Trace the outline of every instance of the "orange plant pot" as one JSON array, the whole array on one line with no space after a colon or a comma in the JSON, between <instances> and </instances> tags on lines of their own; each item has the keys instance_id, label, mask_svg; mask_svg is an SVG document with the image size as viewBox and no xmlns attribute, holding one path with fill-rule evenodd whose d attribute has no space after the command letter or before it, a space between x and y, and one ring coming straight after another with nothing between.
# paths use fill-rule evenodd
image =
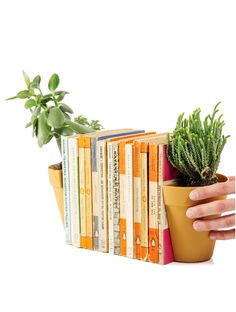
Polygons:
<instances>
[{"instance_id":1,"label":"orange plant pot","mask_svg":"<svg viewBox=\"0 0 236 312\"><path fill-rule=\"evenodd\" d=\"M215 241L209 238L209 232L198 232L193 229L193 222L196 220L190 219L186 216L187 209L192 206L226 198L226 196L219 196L205 200L199 201L194 201L190 200L189 195L191 191L198 187L179 187L181 186L171 185L164 185L163 190L164 200L166 209L172 244L175 261L182 262L197 262L209 260L212 256L214 251ZM217 175L219 182L227 182L227 177L218 173ZM214 216L202 218L203 219L212 219Z\"/></svg>"},{"instance_id":2,"label":"orange plant pot","mask_svg":"<svg viewBox=\"0 0 236 312\"><path fill-rule=\"evenodd\" d=\"M56 165L52 165L48 167L48 171L50 183L53 187L59 210L62 221L64 224L64 206L63 191L62 174L62 170L57 168L57 166Z\"/></svg>"}]
</instances>

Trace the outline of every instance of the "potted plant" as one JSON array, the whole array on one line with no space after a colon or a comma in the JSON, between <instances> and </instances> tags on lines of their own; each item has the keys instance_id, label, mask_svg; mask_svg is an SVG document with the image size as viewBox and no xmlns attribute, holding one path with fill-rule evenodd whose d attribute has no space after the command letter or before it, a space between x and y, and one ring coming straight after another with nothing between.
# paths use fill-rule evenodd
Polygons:
<instances>
[{"instance_id":1,"label":"potted plant","mask_svg":"<svg viewBox=\"0 0 236 312\"><path fill-rule=\"evenodd\" d=\"M227 181L226 177L217 173L222 151L226 143L229 136L222 135L222 129L225 123L222 121L223 113L217 118L216 116L219 111L219 102L214 108L212 115L208 115L202 122L200 115L201 110L198 108L186 119L183 112L178 118L176 126L172 134L168 134L167 149L167 156L172 166L179 171L179 175L174 185L165 185L163 188L164 199L170 231L175 261L186 262L191 262L204 261L211 258L214 250L215 241L210 239L207 232L196 232L193 228L193 221L186 217L186 210L191 206L225 198L225 196L220 196L196 203L189 198L190 192L197 187L204 186Z\"/></svg>"},{"instance_id":2,"label":"potted plant","mask_svg":"<svg viewBox=\"0 0 236 312\"><path fill-rule=\"evenodd\" d=\"M18 92L15 96L9 98L6 100L21 99L25 101L24 107L30 112L30 120L25 127L32 127L32 136L37 138L37 140L39 147L49 143L54 138L56 141L61 154L61 136L67 136L76 133L84 134L102 129L102 127L98 120L92 120L90 123L87 118L81 115L72 120L71 115L73 114L73 110L68 105L64 103L64 99L68 92L66 91L57 91L60 81L58 74L53 74L50 78L48 84L49 93L43 95L40 84L42 78L38 75L31 81L28 75L23 70L24 81L25 79L26 89ZM64 221L63 189L62 180L62 166L60 162L59 164L51 165L48 169L50 182L53 186L62 220Z\"/></svg>"}]
</instances>

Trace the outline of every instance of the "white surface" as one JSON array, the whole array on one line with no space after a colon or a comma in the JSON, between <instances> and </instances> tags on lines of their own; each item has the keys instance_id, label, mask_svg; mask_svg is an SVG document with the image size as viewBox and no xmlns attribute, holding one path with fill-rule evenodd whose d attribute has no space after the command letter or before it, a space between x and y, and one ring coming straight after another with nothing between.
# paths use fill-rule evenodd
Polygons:
<instances>
[{"instance_id":1,"label":"white surface","mask_svg":"<svg viewBox=\"0 0 236 312\"><path fill-rule=\"evenodd\" d=\"M23 128L30 118L22 102L3 102L7 98L25 87L20 73L23 68L31 77L40 73L46 87L48 78L55 71L61 76L61 88L71 92L66 101L73 106L76 113L81 113L93 119L100 119L106 128L136 127L161 132L171 130L174 126L177 115L183 111L189 113L200 105L205 113L210 112L217 101L222 100L221 109L224 113L227 126L225 133L235 134L235 110L236 92L235 1L101 1L15 1L9 0L0 2L1 56L0 60L1 138L0 168L1 172L1 198L0 235L1 245L0 268L0 310L5 312L12 311L111 311L133 310L178 311L227 311L234 306L234 287L229 285L235 273L235 241L217 242L213 261L199 264L174 264L161 266L74 248L65 245L63 231L52 189L48 183L47 166L60 160L55 143L40 149L31 137L31 131ZM229 175L235 175L235 136L226 145L219 171Z\"/></svg>"}]
</instances>

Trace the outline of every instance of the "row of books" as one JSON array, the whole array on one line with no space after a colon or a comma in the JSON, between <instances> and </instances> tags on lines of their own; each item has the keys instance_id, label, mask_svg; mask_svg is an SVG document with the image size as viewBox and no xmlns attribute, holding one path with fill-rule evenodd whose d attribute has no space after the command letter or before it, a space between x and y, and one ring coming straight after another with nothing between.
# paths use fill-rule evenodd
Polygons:
<instances>
[{"instance_id":1,"label":"row of books","mask_svg":"<svg viewBox=\"0 0 236 312\"><path fill-rule=\"evenodd\" d=\"M64 223L66 242L75 246L152 262L163 264L173 261L173 254L165 209L163 201L162 188L164 183L172 183L178 174L168 161L166 154L166 133L160 134L153 132L145 133L145 130L120 129L119 130L101 131L82 135L62 136L62 155L63 186L64 198Z\"/></svg>"}]
</instances>

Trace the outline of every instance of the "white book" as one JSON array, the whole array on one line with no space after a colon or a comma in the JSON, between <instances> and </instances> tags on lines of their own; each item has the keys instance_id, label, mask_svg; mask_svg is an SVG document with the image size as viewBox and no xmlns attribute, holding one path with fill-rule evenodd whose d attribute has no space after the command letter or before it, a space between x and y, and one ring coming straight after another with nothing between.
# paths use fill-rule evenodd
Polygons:
<instances>
[{"instance_id":1,"label":"white book","mask_svg":"<svg viewBox=\"0 0 236 312\"><path fill-rule=\"evenodd\" d=\"M98 251L99 249L99 236L98 217L99 213L98 200L98 172L97 147L97 138L91 138L91 143L92 163L92 196L93 216L93 232L94 250Z\"/></svg>"},{"instance_id":2,"label":"white book","mask_svg":"<svg viewBox=\"0 0 236 312\"><path fill-rule=\"evenodd\" d=\"M117 255L121 254L120 253L120 199L119 176L119 148L117 142L107 142L107 160L108 192L108 221L109 243L109 253Z\"/></svg>"},{"instance_id":3,"label":"white book","mask_svg":"<svg viewBox=\"0 0 236 312\"><path fill-rule=\"evenodd\" d=\"M126 187L125 197L126 211L125 209L126 215L126 239L127 253L127 257L132 258L133 258L133 252L134 248L133 244L134 240L134 229L133 225L134 223L133 202L133 160L132 162L133 156L133 151L132 144L126 144L125 147L125 162L126 170L125 189Z\"/></svg>"},{"instance_id":4,"label":"white book","mask_svg":"<svg viewBox=\"0 0 236 312\"><path fill-rule=\"evenodd\" d=\"M114 173L113 168L113 152L112 143L108 143L107 146L107 175L108 183L107 181L108 199L108 228L109 238L108 236L109 242L109 253L114 254L114 230L113 221L114 217L113 208L113 177Z\"/></svg>"},{"instance_id":5,"label":"white book","mask_svg":"<svg viewBox=\"0 0 236 312\"><path fill-rule=\"evenodd\" d=\"M71 244L72 243L71 234L71 209L70 204L69 183L69 169L68 148L68 137L62 135L61 139L61 143L62 161L62 172L63 186L64 206L64 224L65 236L65 240L67 244Z\"/></svg>"},{"instance_id":6,"label":"white book","mask_svg":"<svg viewBox=\"0 0 236 312\"><path fill-rule=\"evenodd\" d=\"M99 206L98 217L98 221L99 243L99 251L106 252L108 251L108 241L107 237L108 237L107 224L108 222L107 217L107 213L106 180L106 141L102 140L97 142L98 164L98 200Z\"/></svg>"},{"instance_id":7,"label":"white book","mask_svg":"<svg viewBox=\"0 0 236 312\"><path fill-rule=\"evenodd\" d=\"M80 247L80 223L79 200L79 157L78 140L78 136L73 136L75 137L70 137L68 140L69 156L69 180L70 188L69 186L71 213L71 233L72 245L77 246L75 247Z\"/></svg>"}]
</instances>

